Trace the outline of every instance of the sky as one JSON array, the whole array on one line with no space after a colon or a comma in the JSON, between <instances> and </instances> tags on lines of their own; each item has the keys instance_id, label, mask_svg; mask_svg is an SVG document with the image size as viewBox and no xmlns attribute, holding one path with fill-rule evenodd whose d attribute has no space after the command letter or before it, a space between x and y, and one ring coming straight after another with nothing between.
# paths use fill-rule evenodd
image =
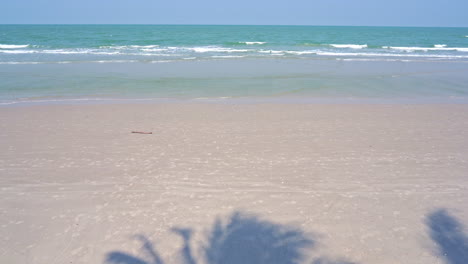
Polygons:
<instances>
[{"instance_id":1,"label":"sky","mask_svg":"<svg viewBox=\"0 0 468 264\"><path fill-rule=\"evenodd\" d=\"M215 0L67 0L0 0L0 24L214 24L223 25L227 24L246 25L329 25L372 26L423 26L468 27L468 0L313 0L233 0L229 1Z\"/></svg>"}]
</instances>

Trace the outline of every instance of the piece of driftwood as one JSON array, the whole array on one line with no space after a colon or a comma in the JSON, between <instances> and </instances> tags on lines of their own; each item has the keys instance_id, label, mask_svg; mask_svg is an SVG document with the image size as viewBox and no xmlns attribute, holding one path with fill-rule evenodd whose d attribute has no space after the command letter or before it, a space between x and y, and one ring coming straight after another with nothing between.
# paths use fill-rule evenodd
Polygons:
<instances>
[{"instance_id":1,"label":"piece of driftwood","mask_svg":"<svg viewBox=\"0 0 468 264\"><path fill-rule=\"evenodd\" d=\"M133 131L130 133L144 134L152 134L152 132L147 132L137 131Z\"/></svg>"}]
</instances>

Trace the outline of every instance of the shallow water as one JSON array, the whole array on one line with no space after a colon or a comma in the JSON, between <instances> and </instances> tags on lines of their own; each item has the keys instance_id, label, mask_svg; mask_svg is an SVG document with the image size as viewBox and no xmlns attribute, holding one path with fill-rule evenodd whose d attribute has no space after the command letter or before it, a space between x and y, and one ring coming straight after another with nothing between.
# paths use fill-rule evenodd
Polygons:
<instances>
[{"instance_id":1,"label":"shallow water","mask_svg":"<svg viewBox=\"0 0 468 264\"><path fill-rule=\"evenodd\" d=\"M86 63L78 64L0 65L0 73L2 85L0 96L3 104L28 101L52 101L74 99L86 100L107 99L167 99L198 100L253 99L257 98L278 100L285 99L383 99L390 100L413 99L437 100L444 101L452 99L463 100L468 98L468 75L468 63L460 62L368 62L296 59L285 60L267 59L245 59L239 60L195 61L164 63L104 63L100 64Z\"/></svg>"}]
</instances>

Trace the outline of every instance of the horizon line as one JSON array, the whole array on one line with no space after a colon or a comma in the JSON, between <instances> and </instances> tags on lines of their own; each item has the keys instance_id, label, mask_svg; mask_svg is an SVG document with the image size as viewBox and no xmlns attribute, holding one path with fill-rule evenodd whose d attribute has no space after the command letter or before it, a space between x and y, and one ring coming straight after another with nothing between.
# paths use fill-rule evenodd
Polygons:
<instances>
[{"instance_id":1,"label":"horizon line","mask_svg":"<svg viewBox=\"0 0 468 264\"><path fill-rule=\"evenodd\" d=\"M426 25L422 26L410 25L336 25L314 24L316 25L308 24L201 24L203 23L198 24L170 23L108 23L0 23L0 25L39 25L101 25L130 25L153 26L291 26L330 27L391 27L414 28L468 28L468 26L430 26Z\"/></svg>"}]
</instances>

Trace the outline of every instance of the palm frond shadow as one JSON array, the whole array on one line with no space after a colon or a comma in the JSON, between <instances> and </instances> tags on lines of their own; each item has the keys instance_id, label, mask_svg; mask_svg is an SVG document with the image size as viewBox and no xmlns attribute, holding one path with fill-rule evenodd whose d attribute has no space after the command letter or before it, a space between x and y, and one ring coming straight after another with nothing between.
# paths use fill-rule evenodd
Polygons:
<instances>
[{"instance_id":1,"label":"palm frond shadow","mask_svg":"<svg viewBox=\"0 0 468 264\"><path fill-rule=\"evenodd\" d=\"M136 235L135 238L141 241L142 245L141 251L145 256L145 258L134 257L129 254L124 252L116 251L107 254L106 263L121 264L164 264L164 262L159 255L156 250L154 246L145 236L141 235ZM145 259L150 259L149 261Z\"/></svg>"},{"instance_id":2,"label":"palm frond shadow","mask_svg":"<svg viewBox=\"0 0 468 264\"><path fill-rule=\"evenodd\" d=\"M446 209L438 209L428 215L426 221L431 239L436 243L437 247L436 254L445 260L446 264L464 264L468 263L468 237L463 230L463 226L454 216L450 215Z\"/></svg>"},{"instance_id":3,"label":"palm frond shadow","mask_svg":"<svg viewBox=\"0 0 468 264\"><path fill-rule=\"evenodd\" d=\"M299 229L287 226L277 224L267 221L263 221L253 216L244 215L237 212L232 215L227 225L223 225L219 218L215 223L210 233L208 242L203 248L206 258L208 264L232 264L236 263L255 264L269 263L272 264L289 264L299 263L303 258L303 250L314 246L314 241L311 237L306 235Z\"/></svg>"},{"instance_id":4,"label":"palm frond shadow","mask_svg":"<svg viewBox=\"0 0 468 264\"><path fill-rule=\"evenodd\" d=\"M303 263L306 251L314 248L316 244L316 237L312 234L307 234L298 228L287 225L283 225L260 219L257 216L240 212L235 212L225 221L217 219L207 234L206 239L199 247L200 257L196 258L193 254L190 241L193 231L188 228L172 228L173 232L182 237L183 243L179 253L182 264L248 264L296 264ZM120 251L109 252L105 262L109 264L165 264L149 240L141 236L136 237L142 241L144 257L136 257ZM313 264L353 264L350 262L334 262L323 259L318 259Z\"/></svg>"}]
</instances>

